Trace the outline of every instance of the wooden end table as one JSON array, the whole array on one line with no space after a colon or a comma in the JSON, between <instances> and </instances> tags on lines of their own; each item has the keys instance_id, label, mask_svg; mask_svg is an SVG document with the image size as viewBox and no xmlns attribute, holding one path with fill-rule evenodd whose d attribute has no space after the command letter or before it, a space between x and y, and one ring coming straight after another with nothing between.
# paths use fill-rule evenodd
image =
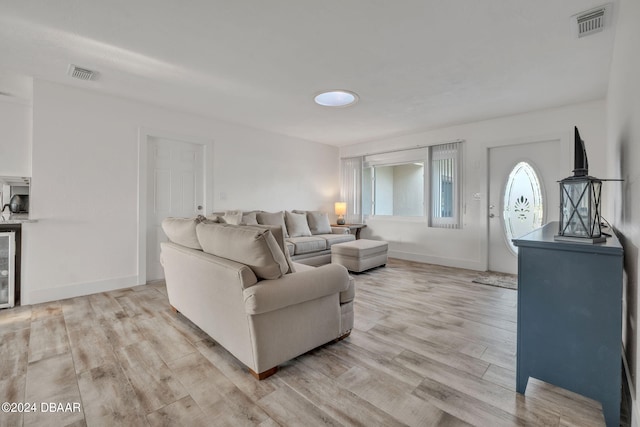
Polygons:
<instances>
[{"instance_id":1,"label":"wooden end table","mask_svg":"<svg viewBox=\"0 0 640 427\"><path fill-rule=\"evenodd\" d=\"M351 234L355 234L356 240L360 239L360 232L362 228L366 228L368 226L365 224L343 224L341 225L337 224L331 224L332 227L344 227L349 228Z\"/></svg>"}]
</instances>

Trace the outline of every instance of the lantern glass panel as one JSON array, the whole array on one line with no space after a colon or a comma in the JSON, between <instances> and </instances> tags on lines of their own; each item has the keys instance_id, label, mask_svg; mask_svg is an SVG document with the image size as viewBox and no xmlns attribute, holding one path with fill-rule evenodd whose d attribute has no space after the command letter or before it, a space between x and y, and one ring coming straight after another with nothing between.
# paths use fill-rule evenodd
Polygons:
<instances>
[{"instance_id":1,"label":"lantern glass panel","mask_svg":"<svg viewBox=\"0 0 640 427\"><path fill-rule=\"evenodd\" d=\"M560 185L561 189L561 224L560 235L565 236L591 238L601 236L600 221L600 205L601 181L587 178L585 179L569 179L561 181Z\"/></svg>"}]
</instances>

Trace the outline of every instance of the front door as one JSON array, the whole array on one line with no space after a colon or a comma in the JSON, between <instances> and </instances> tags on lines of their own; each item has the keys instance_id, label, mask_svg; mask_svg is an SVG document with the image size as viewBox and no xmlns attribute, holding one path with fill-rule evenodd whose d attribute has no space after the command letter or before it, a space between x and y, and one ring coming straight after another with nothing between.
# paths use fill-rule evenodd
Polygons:
<instances>
[{"instance_id":1,"label":"front door","mask_svg":"<svg viewBox=\"0 0 640 427\"><path fill-rule=\"evenodd\" d=\"M548 222L558 220L559 190L557 181L561 179L560 160L560 140L531 143L491 148L489 152L489 224L488 269L493 271L517 274L517 248L511 243L511 239L518 238Z\"/></svg>"},{"instance_id":2,"label":"front door","mask_svg":"<svg viewBox=\"0 0 640 427\"><path fill-rule=\"evenodd\" d=\"M159 280L164 278L164 273L160 261L160 243L167 240L161 226L162 220L167 217L192 217L203 213L204 194L203 153L203 145L154 137L149 137L148 151L147 208L147 281Z\"/></svg>"}]
</instances>

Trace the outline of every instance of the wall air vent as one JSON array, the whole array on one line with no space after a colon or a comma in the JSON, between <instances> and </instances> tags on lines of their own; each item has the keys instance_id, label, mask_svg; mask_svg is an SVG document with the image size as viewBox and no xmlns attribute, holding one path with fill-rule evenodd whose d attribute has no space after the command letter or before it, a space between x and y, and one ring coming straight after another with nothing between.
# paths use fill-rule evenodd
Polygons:
<instances>
[{"instance_id":1,"label":"wall air vent","mask_svg":"<svg viewBox=\"0 0 640 427\"><path fill-rule=\"evenodd\" d=\"M610 12L610 3L575 15L572 18L574 30L578 38L584 37L601 31L604 29Z\"/></svg>"},{"instance_id":2,"label":"wall air vent","mask_svg":"<svg viewBox=\"0 0 640 427\"><path fill-rule=\"evenodd\" d=\"M68 71L68 75L75 78L82 80L92 80L95 78L96 74L94 71L76 66L77 65L70 64Z\"/></svg>"}]
</instances>

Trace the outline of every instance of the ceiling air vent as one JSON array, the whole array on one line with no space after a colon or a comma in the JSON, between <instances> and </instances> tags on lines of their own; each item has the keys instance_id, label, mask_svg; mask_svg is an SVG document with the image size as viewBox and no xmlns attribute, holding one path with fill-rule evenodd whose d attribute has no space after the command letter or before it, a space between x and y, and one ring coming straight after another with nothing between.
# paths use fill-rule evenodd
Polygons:
<instances>
[{"instance_id":1,"label":"ceiling air vent","mask_svg":"<svg viewBox=\"0 0 640 427\"><path fill-rule=\"evenodd\" d=\"M96 74L94 71L76 66L77 65L70 64L68 71L68 74L72 77L82 80L93 80Z\"/></svg>"},{"instance_id":2,"label":"ceiling air vent","mask_svg":"<svg viewBox=\"0 0 640 427\"><path fill-rule=\"evenodd\" d=\"M573 16L573 24L578 38L584 37L601 31L604 29L606 21L608 18L610 3Z\"/></svg>"}]
</instances>

